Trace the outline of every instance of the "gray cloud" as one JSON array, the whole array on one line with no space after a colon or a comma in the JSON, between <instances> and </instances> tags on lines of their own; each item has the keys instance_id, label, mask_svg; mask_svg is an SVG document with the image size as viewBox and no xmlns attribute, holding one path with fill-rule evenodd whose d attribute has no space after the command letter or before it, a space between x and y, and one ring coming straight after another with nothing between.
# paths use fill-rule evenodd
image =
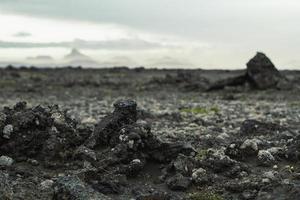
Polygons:
<instances>
[{"instance_id":1,"label":"gray cloud","mask_svg":"<svg viewBox=\"0 0 300 200\"><path fill-rule=\"evenodd\" d=\"M145 49L168 48L175 48L175 46L165 45L159 44L161 43L149 42L144 40L138 39L125 39L106 41L89 41L78 39L72 41L59 42L55 43L56 42L46 43L42 43L20 42L16 42L0 41L0 48L40 48L57 47L70 48L91 49L95 49L116 50L141 50Z\"/></svg>"},{"instance_id":2,"label":"gray cloud","mask_svg":"<svg viewBox=\"0 0 300 200\"><path fill-rule=\"evenodd\" d=\"M28 32L18 32L12 35L15 37L28 37L32 36L32 34Z\"/></svg>"},{"instance_id":3,"label":"gray cloud","mask_svg":"<svg viewBox=\"0 0 300 200\"><path fill-rule=\"evenodd\" d=\"M33 57L31 56L26 58L27 60L36 61L51 61L54 59L50 56L46 55L40 55Z\"/></svg>"}]
</instances>

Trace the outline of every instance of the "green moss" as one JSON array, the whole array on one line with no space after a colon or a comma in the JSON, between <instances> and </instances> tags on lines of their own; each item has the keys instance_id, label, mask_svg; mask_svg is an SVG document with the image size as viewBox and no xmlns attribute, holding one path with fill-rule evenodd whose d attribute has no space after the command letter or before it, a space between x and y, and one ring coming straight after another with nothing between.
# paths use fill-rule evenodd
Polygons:
<instances>
[{"instance_id":1,"label":"green moss","mask_svg":"<svg viewBox=\"0 0 300 200\"><path fill-rule=\"evenodd\" d=\"M206 158L206 157L208 153L208 151L206 150L199 150L198 153L197 152L195 159L196 157L196 160L200 161Z\"/></svg>"},{"instance_id":2,"label":"green moss","mask_svg":"<svg viewBox=\"0 0 300 200\"><path fill-rule=\"evenodd\" d=\"M188 198L190 200L224 200L223 197L218 194L215 193L211 191L206 191L202 192L198 192L190 194Z\"/></svg>"},{"instance_id":3,"label":"green moss","mask_svg":"<svg viewBox=\"0 0 300 200\"><path fill-rule=\"evenodd\" d=\"M290 102L289 105L290 107L295 108L300 108L300 101L293 101L295 102Z\"/></svg>"},{"instance_id":4,"label":"green moss","mask_svg":"<svg viewBox=\"0 0 300 200\"><path fill-rule=\"evenodd\" d=\"M209 114L210 112L219 113L220 111L220 109L216 106L212 106L214 107L206 108L202 107L186 108L179 110L182 112L190 113L195 114Z\"/></svg>"},{"instance_id":5,"label":"green moss","mask_svg":"<svg viewBox=\"0 0 300 200\"><path fill-rule=\"evenodd\" d=\"M220 111L220 109L216 106L214 106L210 108L210 110L216 113L219 113Z\"/></svg>"},{"instance_id":6,"label":"green moss","mask_svg":"<svg viewBox=\"0 0 300 200\"><path fill-rule=\"evenodd\" d=\"M12 80L0 80L0 86L2 87L11 86L15 86L16 85L16 81Z\"/></svg>"}]
</instances>

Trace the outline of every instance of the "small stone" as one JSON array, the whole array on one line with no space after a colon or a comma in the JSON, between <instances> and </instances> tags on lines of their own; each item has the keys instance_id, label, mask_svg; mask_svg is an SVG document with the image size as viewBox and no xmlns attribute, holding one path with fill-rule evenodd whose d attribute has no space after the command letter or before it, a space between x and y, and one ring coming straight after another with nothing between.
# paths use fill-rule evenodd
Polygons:
<instances>
[{"instance_id":1,"label":"small stone","mask_svg":"<svg viewBox=\"0 0 300 200\"><path fill-rule=\"evenodd\" d=\"M38 166L39 164L39 162L37 160L33 159L28 159L27 162L34 166Z\"/></svg>"},{"instance_id":2,"label":"small stone","mask_svg":"<svg viewBox=\"0 0 300 200\"><path fill-rule=\"evenodd\" d=\"M258 145L260 141L256 139L248 139L244 141L239 148L240 149L240 153L242 153L243 158L247 158L249 156L256 156L258 152L259 148Z\"/></svg>"},{"instance_id":3,"label":"small stone","mask_svg":"<svg viewBox=\"0 0 300 200\"><path fill-rule=\"evenodd\" d=\"M268 151L264 150L260 150L258 153L258 160L260 165L268 167L272 166L275 162L275 159L272 154Z\"/></svg>"},{"instance_id":4,"label":"small stone","mask_svg":"<svg viewBox=\"0 0 300 200\"><path fill-rule=\"evenodd\" d=\"M42 182L41 182L40 186L41 184L41 189L44 190L51 188L54 183L54 181L49 179L46 180Z\"/></svg>"},{"instance_id":5,"label":"small stone","mask_svg":"<svg viewBox=\"0 0 300 200\"><path fill-rule=\"evenodd\" d=\"M52 114L51 117L54 121L55 124L61 125L65 123L65 119L64 116L60 113L58 112L56 112Z\"/></svg>"},{"instance_id":6,"label":"small stone","mask_svg":"<svg viewBox=\"0 0 300 200\"><path fill-rule=\"evenodd\" d=\"M86 160L93 160L93 161L97 160L97 157L95 152L87 147L83 145L79 146L81 147L78 147L74 154L74 157Z\"/></svg>"},{"instance_id":7,"label":"small stone","mask_svg":"<svg viewBox=\"0 0 300 200\"><path fill-rule=\"evenodd\" d=\"M276 177L278 173L275 171L267 171L269 172L265 172L263 175L264 178L267 178L271 180L276 180Z\"/></svg>"},{"instance_id":8,"label":"small stone","mask_svg":"<svg viewBox=\"0 0 300 200\"><path fill-rule=\"evenodd\" d=\"M96 124L97 120L92 117L86 117L88 118L84 118L82 121L83 124Z\"/></svg>"},{"instance_id":9,"label":"small stone","mask_svg":"<svg viewBox=\"0 0 300 200\"><path fill-rule=\"evenodd\" d=\"M0 159L0 166L11 166L13 164L14 160L11 158L7 156L1 156Z\"/></svg>"},{"instance_id":10,"label":"small stone","mask_svg":"<svg viewBox=\"0 0 300 200\"><path fill-rule=\"evenodd\" d=\"M183 191L187 190L191 183L191 182L190 178L186 177L184 177L184 176L180 174L176 174L176 175L168 179L166 183L167 183L168 187L172 190L177 191Z\"/></svg>"},{"instance_id":11,"label":"small stone","mask_svg":"<svg viewBox=\"0 0 300 200\"><path fill-rule=\"evenodd\" d=\"M209 178L207 174L207 171L205 169L201 168L193 170L192 176L192 180L196 183L201 185L202 184L208 183L209 182Z\"/></svg>"},{"instance_id":12,"label":"small stone","mask_svg":"<svg viewBox=\"0 0 300 200\"><path fill-rule=\"evenodd\" d=\"M9 124L5 126L3 130L3 138L8 139L10 139L10 137L13 132L13 125Z\"/></svg>"}]
</instances>

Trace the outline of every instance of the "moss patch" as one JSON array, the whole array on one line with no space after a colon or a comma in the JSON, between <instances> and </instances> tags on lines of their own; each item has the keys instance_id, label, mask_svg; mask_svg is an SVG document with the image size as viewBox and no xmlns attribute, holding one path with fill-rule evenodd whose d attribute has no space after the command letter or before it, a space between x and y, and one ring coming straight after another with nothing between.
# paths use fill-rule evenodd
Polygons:
<instances>
[{"instance_id":1,"label":"moss patch","mask_svg":"<svg viewBox=\"0 0 300 200\"><path fill-rule=\"evenodd\" d=\"M223 197L218 194L215 193L211 191L206 191L202 192L199 192L193 193L189 195L188 200L224 200Z\"/></svg>"},{"instance_id":2,"label":"moss patch","mask_svg":"<svg viewBox=\"0 0 300 200\"><path fill-rule=\"evenodd\" d=\"M195 157L196 160L200 161L206 158L207 157L208 151L206 150L199 150Z\"/></svg>"}]
</instances>

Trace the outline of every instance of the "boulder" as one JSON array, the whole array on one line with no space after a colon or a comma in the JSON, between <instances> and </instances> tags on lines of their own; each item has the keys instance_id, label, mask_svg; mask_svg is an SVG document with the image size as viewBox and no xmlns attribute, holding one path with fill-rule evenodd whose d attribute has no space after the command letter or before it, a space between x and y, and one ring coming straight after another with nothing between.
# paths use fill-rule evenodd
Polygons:
<instances>
[{"instance_id":1,"label":"boulder","mask_svg":"<svg viewBox=\"0 0 300 200\"><path fill-rule=\"evenodd\" d=\"M274 65L272 62L264 53L258 52L247 64L247 77L248 81L252 84L252 86L258 89L263 89L261 90L272 88L277 88L278 83L284 82L287 80L286 79L278 70Z\"/></svg>"}]
</instances>

